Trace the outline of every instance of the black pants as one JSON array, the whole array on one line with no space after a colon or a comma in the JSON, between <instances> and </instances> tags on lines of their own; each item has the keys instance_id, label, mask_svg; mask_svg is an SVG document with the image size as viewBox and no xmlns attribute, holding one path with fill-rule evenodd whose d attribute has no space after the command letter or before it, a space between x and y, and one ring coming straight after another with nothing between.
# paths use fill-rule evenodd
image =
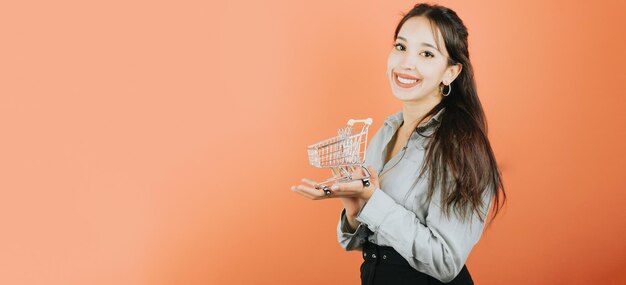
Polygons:
<instances>
[{"instance_id":1,"label":"black pants","mask_svg":"<svg viewBox=\"0 0 626 285\"><path fill-rule=\"evenodd\" d=\"M474 284L466 266L464 266L458 276L449 283L444 283L429 275L418 271L409 265L409 263L395 250L391 247L383 246L379 246L370 242L366 242L363 247L363 255L364 261L360 267L362 285L374 285L383 284L387 285L406 284L448 284L461 285Z\"/></svg>"}]
</instances>

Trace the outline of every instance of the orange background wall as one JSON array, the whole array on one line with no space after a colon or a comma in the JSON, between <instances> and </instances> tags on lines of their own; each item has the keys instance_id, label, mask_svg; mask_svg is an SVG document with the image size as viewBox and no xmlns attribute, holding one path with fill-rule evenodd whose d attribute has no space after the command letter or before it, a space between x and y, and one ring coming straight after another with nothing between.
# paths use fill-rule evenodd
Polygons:
<instances>
[{"instance_id":1,"label":"orange background wall","mask_svg":"<svg viewBox=\"0 0 626 285\"><path fill-rule=\"evenodd\" d=\"M343 251L337 242L335 230L341 207L339 200L309 201L288 189L303 177L323 179L331 173L308 166L305 146L332 135L350 118L374 117L373 131L401 105L393 98L384 71L395 25L414 1L221 1L3 1L0 13L0 284L359 284L360 253ZM481 98L490 124L490 137L504 175L509 203L473 251L467 264L476 284L626 284L625 141L625 93L622 86L626 78L624 1L440 1L458 12L469 28L471 54Z\"/></svg>"}]
</instances>

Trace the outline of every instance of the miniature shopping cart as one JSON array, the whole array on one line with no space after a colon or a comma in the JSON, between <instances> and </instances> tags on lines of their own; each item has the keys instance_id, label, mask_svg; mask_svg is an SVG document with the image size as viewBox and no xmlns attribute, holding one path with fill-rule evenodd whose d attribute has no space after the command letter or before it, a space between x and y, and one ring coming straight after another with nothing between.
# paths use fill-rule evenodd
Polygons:
<instances>
[{"instance_id":1,"label":"miniature shopping cart","mask_svg":"<svg viewBox=\"0 0 626 285\"><path fill-rule=\"evenodd\" d=\"M314 185L316 189L320 189L324 191L325 195L331 195L330 185L334 183L352 181L355 174L356 167L361 167L365 173L365 177L360 178L366 187L370 185L370 173L363 165L367 142L368 129L372 122L372 118L362 120L348 120L346 128L338 128L338 135L332 138L308 146L309 163L313 166L319 168L332 168L334 177ZM353 132L353 127L355 123L364 123L359 132Z\"/></svg>"}]
</instances>

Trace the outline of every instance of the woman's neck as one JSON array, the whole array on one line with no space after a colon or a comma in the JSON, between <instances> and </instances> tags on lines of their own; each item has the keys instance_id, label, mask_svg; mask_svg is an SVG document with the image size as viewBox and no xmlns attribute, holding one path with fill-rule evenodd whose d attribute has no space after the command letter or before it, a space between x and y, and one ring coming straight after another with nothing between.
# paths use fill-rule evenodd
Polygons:
<instances>
[{"instance_id":1,"label":"woman's neck","mask_svg":"<svg viewBox=\"0 0 626 285\"><path fill-rule=\"evenodd\" d=\"M402 129L412 132L412 130L416 128L419 121L433 108L438 104L439 104L440 100L438 101L433 100L432 102L422 102L418 103L412 102L404 102L402 110L403 120ZM432 115L422 120L422 124L426 123Z\"/></svg>"}]
</instances>

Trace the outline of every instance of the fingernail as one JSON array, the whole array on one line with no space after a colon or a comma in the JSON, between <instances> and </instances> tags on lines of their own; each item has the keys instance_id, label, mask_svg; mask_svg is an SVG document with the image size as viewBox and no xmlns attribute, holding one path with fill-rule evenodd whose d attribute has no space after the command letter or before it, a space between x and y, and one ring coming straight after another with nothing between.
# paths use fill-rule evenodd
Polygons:
<instances>
[{"instance_id":1,"label":"fingernail","mask_svg":"<svg viewBox=\"0 0 626 285\"><path fill-rule=\"evenodd\" d=\"M331 185L331 190L338 190L339 187L337 185L333 185L332 187Z\"/></svg>"}]
</instances>

